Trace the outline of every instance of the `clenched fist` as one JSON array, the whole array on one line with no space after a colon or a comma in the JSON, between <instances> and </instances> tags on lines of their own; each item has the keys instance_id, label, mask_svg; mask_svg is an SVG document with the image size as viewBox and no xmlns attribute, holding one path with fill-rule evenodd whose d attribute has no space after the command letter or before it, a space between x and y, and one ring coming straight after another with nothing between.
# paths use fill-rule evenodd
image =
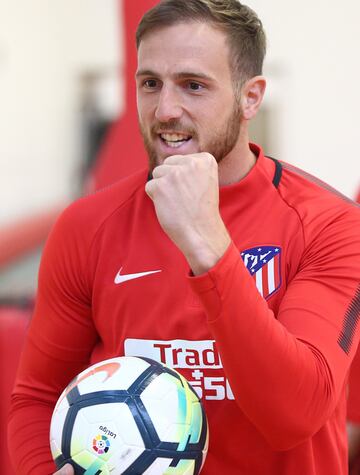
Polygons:
<instances>
[{"instance_id":1,"label":"clenched fist","mask_svg":"<svg viewBox=\"0 0 360 475\"><path fill-rule=\"evenodd\" d=\"M230 242L230 238L220 215L219 208L219 194L218 167L215 159L210 153L198 153L189 155L176 155L168 157L164 162L153 170L153 179L147 183L146 188L147 193L153 201L159 222L164 231L183 253L195 275L208 271L222 257Z\"/></svg>"}]
</instances>

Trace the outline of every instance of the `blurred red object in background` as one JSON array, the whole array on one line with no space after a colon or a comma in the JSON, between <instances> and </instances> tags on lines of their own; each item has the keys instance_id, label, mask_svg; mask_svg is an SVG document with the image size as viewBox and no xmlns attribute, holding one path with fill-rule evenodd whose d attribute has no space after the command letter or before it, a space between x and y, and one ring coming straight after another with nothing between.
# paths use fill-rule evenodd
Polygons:
<instances>
[{"instance_id":1,"label":"blurred red object in background","mask_svg":"<svg viewBox=\"0 0 360 475\"><path fill-rule=\"evenodd\" d=\"M11 392L14 384L16 372L21 351L32 312L32 302L24 302L23 308L17 303L15 307L12 303L0 303L0 392L1 396L0 413L0 425L2 436L0 439L0 453L2 454L1 471L7 475L15 475L11 468L11 464L8 453L6 431Z\"/></svg>"},{"instance_id":2,"label":"blurred red object in background","mask_svg":"<svg viewBox=\"0 0 360 475\"><path fill-rule=\"evenodd\" d=\"M111 127L103 144L93 169L90 173L86 189L90 191L104 187L147 166L147 157L139 129L136 102L136 94L135 75L137 67L137 57L135 41L136 28L143 14L157 3L157 0L138 0L134 3L129 1L120 2L123 6L125 45L125 112Z\"/></svg>"},{"instance_id":3,"label":"blurred red object in background","mask_svg":"<svg viewBox=\"0 0 360 475\"><path fill-rule=\"evenodd\" d=\"M37 247L44 243L49 233L51 228L59 214L66 205L62 205L46 211L27 217L3 227L0 234L0 269L13 261L21 258L26 254L33 251Z\"/></svg>"}]
</instances>

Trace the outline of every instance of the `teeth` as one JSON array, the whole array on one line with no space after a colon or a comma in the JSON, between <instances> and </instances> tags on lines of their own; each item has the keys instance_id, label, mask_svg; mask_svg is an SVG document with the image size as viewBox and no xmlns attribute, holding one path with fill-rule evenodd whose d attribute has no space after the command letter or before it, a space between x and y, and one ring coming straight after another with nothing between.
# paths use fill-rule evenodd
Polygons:
<instances>
[{"instance_id":1,"label":"teeth","mask_svg":"<svg viewBox=\"0 0 360 475\"><path fill-rule=\"evenodd\" d=\"M166 143L169 147L173 148L177 148L181 146L181 145L185 143L185 140L181 141L172 142L166 141Z\"/></svg>"},{"instance_id":2,"label":"teeth","mask_svg":"<svg viewBox=\"0 0 360 475\"><path fill-rule=\"evenodd\" d=\"M190 137L185 135L179 134L170 134L164 133L166 134L161 134L161 138L167 142L182 142L188 139Z\"/></svg>"}]
</instances>

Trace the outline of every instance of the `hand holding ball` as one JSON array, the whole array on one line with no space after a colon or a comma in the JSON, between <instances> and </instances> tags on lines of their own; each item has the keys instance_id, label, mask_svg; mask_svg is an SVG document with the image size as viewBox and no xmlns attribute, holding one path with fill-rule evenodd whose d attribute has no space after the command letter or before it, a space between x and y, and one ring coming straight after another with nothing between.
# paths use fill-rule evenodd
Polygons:
<instances>
[{"instance_id":1,"label":"hand holding ball","mask_svg":"<svg viewBox=\"0 0 360 475\"><path fill-rule=\"evenodd\" d=\"M208 428L204 410L196 394L184 377L174 370L149 358L127 357L118 357L95 364L78 375L62 393L55 407L51 423L50 438L52 455L58 468L70 463L74 468L75 474L97 475L106 474L160 475L175 473L181 475L198 475L206 457L208 441Z\"/></svg>"}]
</instances>

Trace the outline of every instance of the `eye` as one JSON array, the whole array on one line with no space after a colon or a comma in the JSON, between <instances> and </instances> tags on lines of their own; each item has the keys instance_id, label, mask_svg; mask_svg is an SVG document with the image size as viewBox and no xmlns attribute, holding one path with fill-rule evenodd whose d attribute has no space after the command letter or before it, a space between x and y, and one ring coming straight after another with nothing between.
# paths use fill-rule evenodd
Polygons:
<instances>
[{"instance_id":1,"label":"eye","mask_svg":"<svg viewBox=\"0 0 360 475\"><path fill-rule=\"evenodd\" d=\"M154 79L148 79L144 81L143 84L147 89L153 89L157 87L158 85L158 81Z\"/></svg>"},{"instance_id":2,"label":"eye","mask_svg":"<svg viewBox=\"0 0 360 475\"><path fill-rule=\"evenodd\" d=\"M202 90L204 86L196 82L192 81L188 83L188 88L192 91L200 91Z\"/></svg>"}]
</instances>

